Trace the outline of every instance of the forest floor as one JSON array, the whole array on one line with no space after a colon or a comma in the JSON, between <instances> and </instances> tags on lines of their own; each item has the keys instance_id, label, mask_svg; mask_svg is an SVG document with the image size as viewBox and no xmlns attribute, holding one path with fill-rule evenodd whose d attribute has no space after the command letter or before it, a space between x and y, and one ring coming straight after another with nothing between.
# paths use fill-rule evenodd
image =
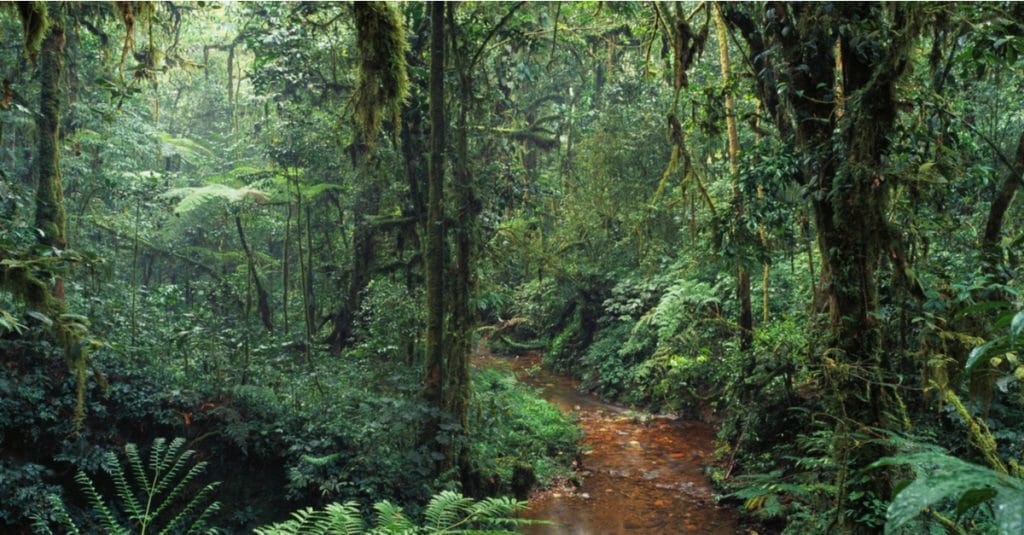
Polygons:
<instances>
[{"instance_id":1,"label":"forest floor","mask_svg":"<svg viewBox=\"0 0 1024 535\"><path fill-rule=\"evenodd\" d=\"M678 419L672 416L644 414L602 401L598 397L580 391L578 381L543 370L539 353L529 352L517 357L502 357L480 353L474 360L474 365L512 370L521 381L539 388L543 398L574 414L584 434L584 454L576 469L577 484L566 481L535 492L530 498L526 517L551 521L552 525L531 526L525 532L535 534L584 534L591 535L691 533L724 534L736 532L737 519L734 511L716 506L711 483L701 470L713 453L714 428L706 423Z\"/></svg>"}]
</instances>

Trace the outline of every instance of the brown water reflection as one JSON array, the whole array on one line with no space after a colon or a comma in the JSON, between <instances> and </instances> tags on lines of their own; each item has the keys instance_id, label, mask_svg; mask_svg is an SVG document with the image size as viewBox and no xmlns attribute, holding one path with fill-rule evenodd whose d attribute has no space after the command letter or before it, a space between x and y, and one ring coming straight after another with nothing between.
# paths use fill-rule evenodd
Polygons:
<instances>
[{"instance_id":1,"label":"brown water reflection","mask_svg":"<svg viewBox=\"0 0 1024 535\"><path fill-rule=\"evenodd\" d=\"M713 489L700 469L712 453L713 427L700 422L676 420L665 417L640 418L623 408L600 401L597 397L580 392L576 380L539 370L539 354L530 354L522 357L504 358L487 355L474 359L478 365L512 369L523 382L542 388L544 398L576 414L585 436L585 443L589 450L583 457L579 473L582 484L579 488L569 484L537 492L531 496L527 517L552 521L555 525L528 527L525 532L535 534L575 534L598 535L629 534L729 534L737 531L735 516L730 510L717 507L712 495Z\"/></svg>"}]
</instances>

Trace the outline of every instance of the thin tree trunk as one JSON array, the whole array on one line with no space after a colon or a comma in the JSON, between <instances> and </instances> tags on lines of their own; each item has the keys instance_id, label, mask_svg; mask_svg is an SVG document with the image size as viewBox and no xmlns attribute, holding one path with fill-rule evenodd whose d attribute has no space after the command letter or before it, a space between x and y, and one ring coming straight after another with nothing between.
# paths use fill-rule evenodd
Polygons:
<instances>
[{"instance_id":1,"label":"thin tree trunk","mask_svg":"<svg viewBox=\"0 0 1024 535\"><path fill-rule=\"evenodd\" d=\"M456 253L456 270L451 292L451 321L449 350L447 368L446 406L465 434L468 424L468 410L471 393L470 389L469 366L473 320L470 299L473 288L472 265L472 233L475 220L477 203L468 158L468 114L472 99L473 79L465 60L465 54L456 54L455 62L459 76L459 107L456 121L455 144L454 180L456 203L456 226L455 231ZM459 466L466 467L468 463L468 450L463 446L457 460L449 456L449 468L457 461ZM456 31L454 23L454 4L449 4L449 20L452 32Z\"/></svg>"},{"instance_id":2,"label":"thin tree trunk","mask_svg":"<svg viewBox=\"0 0 1024 535\"><path fill-rule=\"evenodd\" d=\"M767 323L769 320L769 275L770 267L767 262L763 264L763 278L762 282L763 286L763 315L762 319L763 323Z\"/></svg>"},{"instance_id":3,"label":"thin tree trunk","mask_svg":"<svg viewBox=\"0 0 1024 535\"><path fill-rule=\"evenodd\" d=\"M282 298L283 324L284 334L288 335L290 330L289 321L289 291L290 251L292 208L292 204L289 198L287 202L287 209L286 224L283 248L283 256L282 260L283 264L282 275Z\"/></svg>"},{"instance_id":4,"label":"thin tree trunk","mask_svg":"<svg viewBox=\"0 0 1024 535\"><path fill-rule=\"evenodd\" d=\"M302 197L297 177L294 182L296 198L296 212L298 216L296 227L298 234L296 242L300 265L300 283L302 299L304 326L304 336L303 351L305 360L316 387L321 396L326 394L316 372L312 357L312 323L308 311L310 307L310 297L308 293L309 286L307 279L308 273L306 267L306 261L302 245L303 211ZM308 219L308 211L305 215Z\"/></svg>"},{"instance_id":5,"label":"thin tree trunk","mask_svg":"<svg viewBox=\"0 0 1024 535\"><path fill-rule=\"evenodd\" d=\"M247 384L249 367L251 360L251 329L252 294L252 290L254 274L252 269L247 270L245 313L243 347L243 354L242 373L240 383L243 385Z\"/></svg>"},{"instance_id":6,"label":"thin tree trunk","mask_svg":"<svg viewBox=\"0 0 1024 535\"><path fill-rule=\"evenodd\" d=\"M317 314L316 301L314 291L314 273L313 264L314 256L312 240L311 217L311 208L309 202L305 206L305 217L307 248L306 276L305 281L306 287L304 292L307 297L306 308L306 313L310 330L309 336L312 339L313 334L312 327L317 324Z\"/></svg>"},{"instance_id":7,"label":"thin tree trunk","mask_svg":"<svg viewBox=\"0 0 1024 535\"><path fill-rule=\"evenodd\" d=\"M1000 246L1000 240L1004 216L1024 178L1024 132L1022 132L1018 140L1016 154L1013 166L1008 172L991 204L981 242L982 255L986 271L995 276L998 280L1005 279L1002 273L1003 255Z\"/></svg>"},{"instance_id":8,"label":"thin tree trunk","mask_svg":"<svg viewBox=\"0 0 1024 535\"><path fill-rule=\"evenodd\" d=\"M236 214L234 218L235 223L241 246L246 257L248 266L248 270L256 287L257 293L258 310L261 321L268 332L272 332L273 328L272 313L269 302L269 295L265 289L258 275L252 251L247 242L243 228L240 215Z\"/></svg>"},{"instance_id":9,"label":"thin tree trunk","mask_svg":"<svg viewBox=\"0 0 1024 535\"><path fill-rule=\"evenodd\" d=\"M423 387L424 398L431 407L444 408L444 316L445 312L444 293L444 235L443 194L445 135L444 85L445 37L444 2L430 3L431 35L429 110L431 127L426 229L425 266L427 318L425 352L425 373ZM432 443L437 436L439 422L437 418L431 418L424 430L424 439Z\"/></svg>"},{"instance_id":10,"label":"thin tree trunk","mask_svg":"<svg viewBox=\"0 0 1024 535\"><path fill-rule=\"evenodd\" d=\"M737 223L742 219L744 210L738 175L738 166L739 144L735 105L730 84L730 62L728 48L728 30L719 5L715 2L713 9L719 48L720 65L723 82L725 88L724 101L728 140L728 153L735 200L735 215ZM745 351L751 347L753 338L753 327L750 280L746 267L740 262L737 268L737 298L740 303L739 325L740 329L740 348Z\"/></svg>"},{"instance_id":11,"label":"thin tree trunk","mask_svg":"<svg viewBox=\"0 0 1024 535\"><path fill-rule=\"evenodd\" d=\"M139 249L139 235L140 209L141 201L136 198L136 205L134 227L134 233L132 257L131 284L130 319L130 327L131 325L130 337L131 353L134 359L137 355L137 350L136 346L137 336L137 304L138 284L137 280Z\"/></svg>"}]
</instances>

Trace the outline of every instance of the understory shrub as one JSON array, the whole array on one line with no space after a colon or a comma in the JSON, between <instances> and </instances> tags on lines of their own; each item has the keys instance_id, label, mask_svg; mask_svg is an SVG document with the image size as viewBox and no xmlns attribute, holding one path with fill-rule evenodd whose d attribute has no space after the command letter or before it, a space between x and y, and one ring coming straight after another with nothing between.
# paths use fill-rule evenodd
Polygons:
<instances>
[{"instance_id":1,"label":"understory shrub","mask_svg":"<svg viewBox=\"0 0 1024 535\"><path fill-rule=\"evenodd\" d=\"M580 431L570 418L553 405L539 398L531 388L519 383L511 372L492 369L476 369L473 376L473 395L474 403L470 417L470 435L475 438L470 450L472 463L483 479L498 493L510 493L522 496L531 483L521 481L522 477L532 478L544 485L555 476L568 475L570 466L579 453Z\"/></svg>"}]
</instances>

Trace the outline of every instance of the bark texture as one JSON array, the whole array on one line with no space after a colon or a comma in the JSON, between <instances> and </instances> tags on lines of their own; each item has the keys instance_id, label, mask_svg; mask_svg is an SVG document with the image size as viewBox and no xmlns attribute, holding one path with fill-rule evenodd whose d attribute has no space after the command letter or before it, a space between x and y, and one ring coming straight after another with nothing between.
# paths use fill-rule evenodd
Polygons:
<instances>
[{"instance_id":1,"label":"bark texture","mask_svg":"<svg viewBox=\"0 0 1024 535\"><path fill-rule=\"evenodd\" d=\"M440 408L444 406L444 253L444 229L443 196L445 136L444 81L445 47L445 31L444 2L430 3L431 29L431 51L429 111L431 128L426 229L425 268L427 317L425 351L426 368L422 394L431 406ZM436 436L438 421L427 424L426 437L429 441Z\"/></svg>"},{"instance_id":2,"label":"bark texture","mask_svg":"<svg viewBox=\"0 0 1024 535\"><path fill-rule=\"evenodd\" d=\"M66 220L61 169L60 130L62 107L62 82L64 67L64 53L65 35L63 26L53 20L42 42L40 65L40 106L37 118L38 141L37 186L35 200L35 225L38 230L37 237L40 244L58 249L66 249ZM61 299L64 297L63 282L59 280L53 288L54 297Z\"/></svg>"}]
</instances>

